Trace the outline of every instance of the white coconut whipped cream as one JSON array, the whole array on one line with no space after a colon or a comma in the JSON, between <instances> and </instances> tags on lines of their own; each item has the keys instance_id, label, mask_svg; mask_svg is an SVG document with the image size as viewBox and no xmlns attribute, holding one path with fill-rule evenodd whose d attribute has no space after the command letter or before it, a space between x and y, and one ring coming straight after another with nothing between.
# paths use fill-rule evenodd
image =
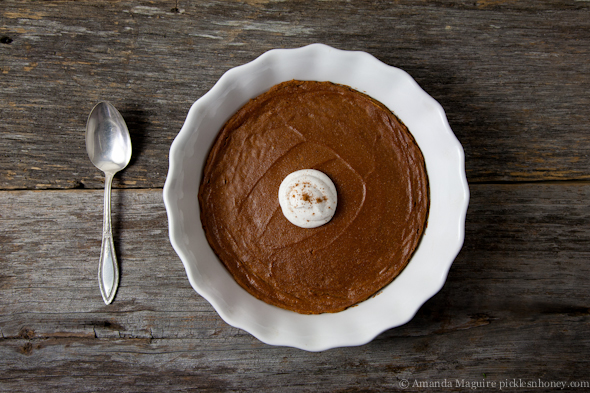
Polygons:
<instances>
[{"instance_id":1,"label":"white coconut whipped cream","mask_svg":"<svg viewBox=\"0 0 590 393\"><path fill-rule=\"evenodd\" d=\"M336 211L337 201L337 194L335 186L329 177L320 171L312 169L304 169L289 174L282 182L279 188L279 202L284 216L293 224L303 228L314 228L325 224L330 221Z\"/></svg>"}]
</instances>

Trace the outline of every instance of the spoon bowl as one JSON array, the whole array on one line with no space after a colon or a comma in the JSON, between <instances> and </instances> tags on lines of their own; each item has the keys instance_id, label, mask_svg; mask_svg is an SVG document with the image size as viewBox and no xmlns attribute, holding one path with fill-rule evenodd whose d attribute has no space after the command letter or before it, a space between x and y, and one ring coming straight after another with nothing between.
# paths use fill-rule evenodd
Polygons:
<instances>
[{"instance_id":1,"label":"spoon bowl","mask_svg":"<svg viewBox=\"0 0 590 393\"><path fill-rule=\"evenodd\" d=\"M125 168L128 164L130 160L132 151L130 135L126 124L123 118L116 108L108 102L99 102L92 110L88 118L86 133L86 146L89 158L96 167L104 172L110 172L115 173Z\"/></svg>"},{"instance_id":2,"label":"spoon bowl","mask_svg":"<svg viewBox=\"0 0 590 393\"><path fill-rule=\"evenodd\" d=\"M92 110L87 120L86 133L86 146L88 155L92 163L105 174L103 234L98 274L100 290L105 304L111 304L118 288L119 278L119 270L112 236L111 221L111 204L110 200L112 180L115 174L127 166L131 157L131 138L126 124L123 118L116 108L108 102L100 102Z\"/></svg>"}]
</instances>

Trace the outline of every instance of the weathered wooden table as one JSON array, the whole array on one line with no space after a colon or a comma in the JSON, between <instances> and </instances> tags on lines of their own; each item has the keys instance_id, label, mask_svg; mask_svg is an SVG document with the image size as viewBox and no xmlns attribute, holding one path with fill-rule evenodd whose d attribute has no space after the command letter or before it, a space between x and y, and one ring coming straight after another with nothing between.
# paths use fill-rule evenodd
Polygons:
<instances>
[{"instance_id":1,"label":"weathered wooden table","mask_svg":"<svg viewBox=\"0 0 590 393\"><path fill-rule=\"evenodd\" d=\"M590 2L546 0L352 1L125 1L35 2L8 0L0 2L0 391L382 391L409 390L487 390L554 391L557 383L566 383L566 390L584 391L590 384ZM190 286L181 263L169 243L162 189L167 172L169 146L181 127L191 104L206 92L226 70L249 61L271 48L297 47L317 41L342 49L367 51L385 63L404 69L445 108L451 126L465 149L471 200L467 217L466 240L442 291L425 304L409 324L385 332L367 345L315 353L265 345L243 331L227 325ZM108 98L125 116L134 142L132 164L115 178L113 194L114 232L121 265L121 285L114 303L105 307L96 282L102 216L103 176L87 159L84 136L86 118L94 103Z\"/></svg>"}]
</instances>

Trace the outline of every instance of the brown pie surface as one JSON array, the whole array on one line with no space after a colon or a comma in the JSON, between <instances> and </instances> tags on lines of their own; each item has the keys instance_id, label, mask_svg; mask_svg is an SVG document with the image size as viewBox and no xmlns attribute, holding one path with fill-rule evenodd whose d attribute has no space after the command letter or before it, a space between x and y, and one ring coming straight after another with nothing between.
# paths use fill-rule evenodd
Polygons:
<instances>
[{"instance_id":1,"label":"brown pie surface","mask_svg":"<svg viewBox=\"0 0 590 393\"><path fill-rule=\"evenodd\" d=\"M289 81L275 86L246 104L222 128L208 156L199 193L202 224L211 247L238 283L252 295L275 306L306 314L341 311L376 294L402 271L409 261L425 229L429 208L428 178L422 153L409 131L384 105L348 87L327 82ZM338 193L337 211L331 221L317 228L301 228L290 223L284 216L279 205L278 190L283 178L299 169L316 169L328 175L335 185Z\"/></svg>"}]
</instances>

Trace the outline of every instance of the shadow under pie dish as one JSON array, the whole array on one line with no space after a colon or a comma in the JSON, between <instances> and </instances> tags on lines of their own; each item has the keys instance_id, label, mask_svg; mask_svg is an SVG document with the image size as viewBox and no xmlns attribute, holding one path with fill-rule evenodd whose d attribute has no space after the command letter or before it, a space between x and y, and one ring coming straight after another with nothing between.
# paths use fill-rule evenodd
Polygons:
<instances>
[{"instance_id":1,"label":"shadow under pie dish","mask_svg":"<svg viewBox=\"0 0 590 393\"><path fill-rule=\"evenodd\" d=\"M403 71L383 64L366 53L341 51L319 44L297 49L270 51L250 63L228 71L210 91L193 105L182 129L171 147L170 169L163 194L170 222L170 239L185 266L189 280L197 292L207 299L226 322L245 330L267 343L316 350L367 343L382 331L409 321L422 304L442 287L448 270L461 246L468 196L462 149L449 127L442 108ZM312 229L296 228L281 215L276 194L280 181L291 171L310 167L322 170L334 180L339 196L337 212L328 224ZM406 145L392 154L413 165L398 167L375 162L383 157L374 147L383 145L387 131L351 136L342 132L342 123L320 105L333 105L326 96L345 97L338 105L347 105L348 121L359 122L370 130L380 130L374 121L390 123L399 117L397 146ZM270 100L267 123L256 123L256 103L268 99L271 91L275 101ZM237 116L239 125L252 122L252 129L268 128L267 132L247 135L231 123ZM394 198L373 196L397 191L400 178L416 183ZM311 125L330 128L331 141L322 140L322 133L302 135ZM289 90L292 97L306 97L295 104L275 99ZM214 179L215 187L203 188L197 205L200 184ZM394 264L382 262L388 254L399 254ZM256 259L265 260L260 264L239 264ZM226 157L226 163L221 165L214 156ZM305 109L276 111L279 107ZM415 203L421 208L410 213Z\"/></svg>"}]
</instances>

